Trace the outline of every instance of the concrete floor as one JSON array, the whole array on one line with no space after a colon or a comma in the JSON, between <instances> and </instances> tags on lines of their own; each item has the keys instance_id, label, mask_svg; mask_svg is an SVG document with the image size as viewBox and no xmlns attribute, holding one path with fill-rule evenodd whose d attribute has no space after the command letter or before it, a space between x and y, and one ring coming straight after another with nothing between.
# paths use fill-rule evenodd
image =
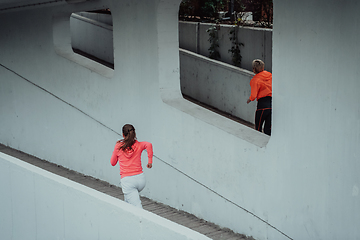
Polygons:
<instances>
[{"instance_id":1,"label":"concrete floor","mask_svg":"<svg viewBox=\"0 0 360 240\"><path fill-rule=\"evenodd\" d=\"M198 218L191 214L177 210L164 204L153 201L145 197L141 197L142 204L144 209L179 224L205 235L214 240L253 240L253 237L247 237L244 235L235 233L228 229L221 228L214 224ZM15 157L28 163L53 173L71 180L91 188L119 199L123 200L124 198L121 188L95 178L81 174L75 171L67 169L58 165L35 157L17 150L8 147L4 145L0 144L0 151L11 156Z\"/></svg>"}]
</instances>

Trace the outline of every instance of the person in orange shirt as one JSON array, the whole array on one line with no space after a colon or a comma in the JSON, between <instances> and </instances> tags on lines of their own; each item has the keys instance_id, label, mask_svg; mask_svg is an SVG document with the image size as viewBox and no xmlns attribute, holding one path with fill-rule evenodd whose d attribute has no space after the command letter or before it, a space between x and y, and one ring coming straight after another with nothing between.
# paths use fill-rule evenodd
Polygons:
<instances>
[{"instance_id":1,"label":"person in orange shirt","mask_svg":"<svg viewBox=\"0 0 360 240\"><path fill-rule=\"evenodd\" d=\"M261 132L264 130L264 134L271 135L271 125L272 103L272 74L269 72L264 70L265 65L263 61L258 59L254 59L252 63L253 71L255 75L250 82L251 90L251 94L247 102L248 103L257 99L258 103L257 104L257 108L255 116L255 129ZM264 123L264 129L262 128Z\"/></svg>"},{"instance_id":2,"label":"person in orange shirt","mask_svg":"<svg viewBox=\"0 0 360 240\"><path fill-rule=\"evenodd\" d=\"M124 194L125 201L137 207L142 208L142 206L139 194L144 188L146 183L145 177L142 169L141 160L141 154L143 150L147 151L148 158L148 162L147 167L152 168L153 149L151 142L137 142L135 128L129 124L125 124L122 129L124 139L120 140L116 142L114 150L110 160L111 165L114 166L119 162L120 167L121 183L121 187Z\"/></svg>"}]
</instances>

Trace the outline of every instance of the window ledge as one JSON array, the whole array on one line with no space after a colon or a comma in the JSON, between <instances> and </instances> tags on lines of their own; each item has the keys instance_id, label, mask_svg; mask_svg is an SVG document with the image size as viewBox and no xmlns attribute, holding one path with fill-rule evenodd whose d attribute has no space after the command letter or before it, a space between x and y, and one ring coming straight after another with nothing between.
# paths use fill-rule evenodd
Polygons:
<instances>
[{"instance_id":1,"label":"window ledge","mask_svg":"<svg viewBox=\"0 0 360 240\"><path fill-rule=\"evenodd\" d=\"M185 99L180 95L178 91L170 90L166 90L162 89L162 98L163 102L175 108L196 118L201 120L222 130L234 136L257 146L261 148L266 146L270 138L270 136L264 134L251 128L234 121L230 119L215 113L207 109L197 105Z\"/></svg>"},{"instance_id":2,"label":"window ledge","mask_svg":"<svg viewBox=\"0 0 360 240\"><path fill-rule=\"evenodd\" d=\"M114 70L90 59L75 53L71 50L65 50L57 48L55 48L55 50L58 55L63 57L80 65L107 78L112 78L114 74Z\"/></svg>"}]
</instances>

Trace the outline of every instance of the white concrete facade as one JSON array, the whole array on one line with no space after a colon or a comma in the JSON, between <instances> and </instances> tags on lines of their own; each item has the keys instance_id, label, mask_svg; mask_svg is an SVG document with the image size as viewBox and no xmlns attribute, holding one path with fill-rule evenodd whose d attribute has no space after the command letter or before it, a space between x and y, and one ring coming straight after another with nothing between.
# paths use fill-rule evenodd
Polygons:
<instances>
[{"instance_id":1,"label":"white concrete facade","mask_svg":"<svg viewBox=\"0 0 360 240\"><path fill-rule=\"evenodd\" d=\"M354 0L344 1L307 0L303 1L274 1L273 58L273 126L271 138L196 106L182 99L180 90L177 15L179 0L107 1L103 0L66 5L64 1L36 6L4 10L0 7L0 27L0 127L0 142L23 151L115 184L119 182L118 168L111 168L109 161L113 147L123 124L132 123L136 128L139 139L153 142L155 156L153 169L145 171L148 182L143 194L151 198L192 213L205 219L259 239L360 239L359 221L360 199L359 193L360 181L360 112L358 107L360 86L358 64L360 32L358 27L360 3ZM74 57L70 52L58 55L54 42L63 50L68 46L66 35L61 41L53 35L58 15L109 7L113 15L115 71L98 68L97 64ZM348 19L353 25L341 23L341 19Z\"/></svg>"}]
</instances>

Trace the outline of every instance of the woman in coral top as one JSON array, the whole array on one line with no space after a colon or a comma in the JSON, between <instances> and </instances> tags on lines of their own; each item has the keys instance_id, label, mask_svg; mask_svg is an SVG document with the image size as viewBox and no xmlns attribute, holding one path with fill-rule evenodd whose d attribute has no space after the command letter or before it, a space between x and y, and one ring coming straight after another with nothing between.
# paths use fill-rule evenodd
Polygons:
<instances>
[{"instance_id":1,"label":"woman in coral top","mask_svg":"<svg viewBox=\"0 0 360 240\"><path fill-rule=\"evenodd\" d=\"M271 125L272 103L272 74L269 72L264 70L265 65L263 61L256 58L252 63L253 71L256 75L252 78L250 82L251 90L251 94L247 102L248 103L257 99L258 103L257 104L257 108L255 116L255 129L262 132L263 127L262 126L264 123L264 133L271 136Z\"/></svg>"},{"instance_id":2,"label":"woman in coral top","mask_svg":"<svg viewBox=\"0 0 360 240\"><path fill-rule=\"evenodd\" d=\"M142 208L141 201L140 202L139 192L143 190L145 186L146 182L141 163L141 154L143 150L147 151L148 158L148 162L147 167L152 169L152 163L153 153L152 144L148 142L138 142L136 138L135 128L129 124L125 124L122 129L124 139L117 141L111 159L111 165L114 166L119 162L120 167L121 183L122 190L124 194L125 201L137 207Z\"/></svg>"}]
</instances>

